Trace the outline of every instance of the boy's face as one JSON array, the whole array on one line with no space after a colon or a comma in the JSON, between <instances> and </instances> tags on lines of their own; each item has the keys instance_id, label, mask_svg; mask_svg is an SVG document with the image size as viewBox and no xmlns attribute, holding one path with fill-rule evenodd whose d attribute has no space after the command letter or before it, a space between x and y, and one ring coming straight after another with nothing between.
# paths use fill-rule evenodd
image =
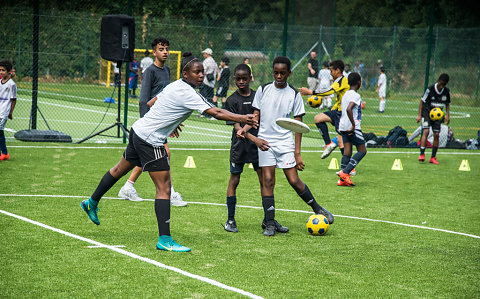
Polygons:
<instances>
[{"instance_id":1,"label":"boy's face","mask_svg":"<svg viewBox=\"0 0 480 299\"><path fill-rule=\"evenodd\" d=\"M167 59L169 55L169 46L159 43L153 50L153 55L160 61L165 62Z\"/></svg>"},{"instance_id":2,"label":"boy's face","mask_svg":"<svg viewBox=\"0 0 480 299\"><path fill-rule=\"evenodd\" d=\"M437 85L438 89L440 90L444 88L447 84L446 82L442 80L438 80Z\"/></svg>"},{"instance_id":3,"label":"boy's face","mask_svg":"<svg viewBox=\"0 0 480 299\"><path fill-rule=\"evenodd\" d=\"M6 78L8 73L5 67L1 66L0 67L0 74L1 78Z\"/></svg>"},{"instance_id":4,"label":"boy's face","mask_svg":"<svg viewBox=\"0 0 480 299\"><path fill-rule=\"evenodd\" d=\"M204 78L204 68L202 63L197 61L198 62L194 62L191 68L183 72L182 74L186 81L191 84L198 87L198 86L202 85Z\"/></svg>"},{"instance_id":5,"label":"boy's face","mask_svg":"<svg viewBox=\"0 0 480 299\"><path fill-rule=\"evenodd\" d=\"M242 90L248 89L249 88L249 84L251 80L251 76L249 75L247 71L243 70L238 70L237 72L236 70L234 77L235 83L238 88Z\"/></svg>"},{"instance_id":6,"label":"boy's face","mask_svg":"<svg viewBox=\"0 0 480 299\"><path fill-rule=\"evenodd\" d=\"M286 86L287 80L291 73L288 69L287 65L283 63L276 63L273 67L273 75L275 80L275 84L277 88L278 87L282 88Z\"/></svg>"},{"instance_id":7,"label":"boy's face","mask_svg":"<svg viewBox=\"0 0 480 299\"><path fill-rule=\"evenodd\" d=\"M333 79L337 79L338 78L343 74L341 70L339 69L334 69L334 68L330 66L329 68L331 73L331 77L332 75Z\"/></svg>"}]
</instances>

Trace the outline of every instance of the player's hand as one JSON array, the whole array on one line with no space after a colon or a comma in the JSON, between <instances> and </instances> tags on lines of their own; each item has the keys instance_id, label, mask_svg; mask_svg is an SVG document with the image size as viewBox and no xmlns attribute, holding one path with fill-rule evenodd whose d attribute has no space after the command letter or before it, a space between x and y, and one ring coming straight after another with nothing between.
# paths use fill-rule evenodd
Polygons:
<instances>
[{"instance_id":1,"label":"player's hand","mask_svg":"<svg viewBox=\"0 0 480 299\"><path fill-rule=\"evenodd\" d=\"M351 126L350 129L346 130L346 132L348 135L352 135L354 131L355 127L354 129L354 126Z\"/></svg>"},{"instance_id":2,"label":"player's hand","mask_svg":"<svg viewBox=\"0 0 480 299\"><path fill-rule=\"evenodd\" d=\"M314 92L308 89L309 88L302 87L300 88L299 89L299 90L302 96L303 95L312 95L313 93Z\"/></svg>"},{"instance_id":3,"label":"player's hand","mask_svg":"<svg viewBox=\"0 0 480 299\"><path fill-rule=\"evenodd\" d=\"M179 137L179 132L183 132L182 131L181 127L185 126L181 123L181 125L180 123L178 127L177 125L177 127L169 136L169 137L174 138L174 137L177 138Z\"/></svg>"},{"instance_id":4,"label":"player's hand","mask_svg":"<svg viewBox=\"0 0 480 299\"><path fill-rule=\"evenodd\" d=\"M421 116L417 116L416 121L418 124L421 120Z\"/></svg>"},{"instance_id":5,"label":"player's hand","mask_svg":"<svg viewBox=\"0 0 480 299\"><path fill-rule=\"evenodd\" d=\"M447 115L445 115L445 124L448 125L449 123L449 116Z\"/></svg>"},{"instance_id":6,"label":"player's hand","mask_svg":"<svg viewBox=\"0 0 480 299\"><path fill-rule=\"evenodd\" d=\"M254 128L258 128L258 121L256 119L254 114L246 114L244 123L250 125Z\"/></svg>"},{"instance_id":7,"label":"player's hand","mask_svg":"<svg viewBox=\"0 0 480 299\"><path fill-rule=\"evenodd\" d=\"M312 70L310 70L310 72L312 75L316 73L315 72L312 68Z\"/></svg>"},{"instance_id":8,"label":"player's hand","mask_svg":"<svg viewBox=\"0 0 480 299\"><path fill-rule=\"evenodd\" d=\"M246 137L247 132L246 132L243 127L242 129L238 130L237 131L236 136L237 134L237 138L243 139L247 138Z\"/></svg>"},{"instance_id":9,"label":"player's hand","mask_svg":"<svg viewBox=\"0 0 480 299\"><path fill-rule=\"evenodd\" d=\"M296 166L297 170L302 171L304 170L305 166L305 165L303 161L300 153L296 154L295 153Z\"/></svg>"},{"instance_id":10,"label":"player's hand","mask_svg":"<svg viewBox=\"0 0 480 299\"><path fill-rule=\"evenodd\" d=\"M263 139L259 138L255 138L254 141L255 144L260 150L265 151L269 149L270 147L268 143L268 142Z\"/></svg>"}]
</instances>

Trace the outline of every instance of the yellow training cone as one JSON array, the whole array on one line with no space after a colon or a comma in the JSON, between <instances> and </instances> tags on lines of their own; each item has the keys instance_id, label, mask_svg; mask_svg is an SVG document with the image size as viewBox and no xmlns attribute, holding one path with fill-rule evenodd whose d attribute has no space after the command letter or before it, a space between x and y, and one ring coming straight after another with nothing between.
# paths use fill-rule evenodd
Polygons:
<instances>
[{"instance_id":1,"label":"yellow training cone","mask_svg":"<svg viewBox=\"0 0 480 299\"><path fill-rule=\"evenodd\" d=\"M462 160L462 161L459 167L459 171L469 171L471 170L469 164L468 160Z\"/></svg>"},{"instance_id":2,"label":"yellow training cone","mask_svg":"<svg viewBox=\"0 0 480 299\"><path fill-rule=\"evenodd\" d=\"M391 169L394 170L403 170L403 167L400 159L395 159L395 160Z\"/></svg>"},{"instance_id":3,"label":"yellow training cone","mask_svg":"<svg viewBox=\"0 0 480 299\"><path fill-rule=\"evenodd\" d=\"M254 168L252 163L249 163L248 169L249 168L253 169Z\"/></svg>"},{"instance_id":4,"label":"yellow training cone","mask_svg":"<svg viewBox=\"0 0 480 299\"><path fill-rule=\"evenodd\" d=\"M328 167L328 169L332 169L337 170L339 169L339 165L337 160L336 158L332 158Z\"/></svg>"},{"instance_id":5,"label":"yellow training cone","mask_svg":"<svg viewBox=\"0 0 480 299\"><path fill-rule=\"evenodd\" d=\"M188 156L185 163L184 167L187 168L196 168L196 166L194 160L192 156Z\"/></svg>"}]
</instances>

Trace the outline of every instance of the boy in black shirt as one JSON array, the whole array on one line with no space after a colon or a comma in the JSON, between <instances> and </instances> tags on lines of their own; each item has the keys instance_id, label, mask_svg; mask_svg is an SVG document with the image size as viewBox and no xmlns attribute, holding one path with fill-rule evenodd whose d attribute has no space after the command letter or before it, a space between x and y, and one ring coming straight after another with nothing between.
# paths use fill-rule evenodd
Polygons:
<instances>
[{"instance_id":1,"label":"boy in black shirt","mask_svg":"<svg viewBox=\"0 0 480 299\"><path fill-rule=\"evenodd\" d=\"M248 139L239 139L236 132L241 129L244 125L227 120L227 124L234 126L232 134L232 141L230 153L230 170L231 174L227 190L227 205L228 219L224 227L227 232L238 232L235 219L236 195L236 189L240 180L240 176L243 171L245 163L252 163L254 169L257 173L259 179L260 187L262 189L262 170L259 166L258 161L258 148L252 141L258 133L258 129L250 129ZM255 96L255 92L249 86L252 77L250 67L245 64L238 64L234 71L234 77L235 83L238 88L226 101L224 109L237 114L253 114L252 102ZM282 226L276 221L275 229L280 232L288 232L288 228ZM262 223L262 227L266 224Z\"/></svg>"},{"instance_id":2,"label":"boy in black shirt","mask_svg":"<svg viewBox=\"0 0 480 299\"><path fill-rule=\"evenodd\" d=\"M417 123L422 121L423 134L421 139L420 150L420 155L418 159L420 162L424 162L425 158L425 149L430 126L432 127L434 140L432 147L432 155L429 162L433 164L439 164L436 158L439 142L439 135L442 122L449 124L450 115L450 94L449 90L446 86L449 81L449 75L444 73L439 76L437 83L428 87L421 100L419 106L418 115L416 119ZM436 121L430 119L429 114L430 110L434 108L439 108L443 110L444 106L446 110L444 119Z\"/></svg>"},{"instance_id":3,"label":"boy in black shirt","mask_svg":"<svg viewBox=\"0 0 480 299\"><path fill-rule=\"evenodd\" d=\"M220 62L218 74L217 79L219 85L216 93L213 99L213 101L214 105L218 106L217 102L219 97L220 99L221 97L222 105L222 109L225 104L227 93L229 88L229 84L230 70L228 66L229 62L229 58L227 57L223 57Z\"/></svg>"}]
</instances>

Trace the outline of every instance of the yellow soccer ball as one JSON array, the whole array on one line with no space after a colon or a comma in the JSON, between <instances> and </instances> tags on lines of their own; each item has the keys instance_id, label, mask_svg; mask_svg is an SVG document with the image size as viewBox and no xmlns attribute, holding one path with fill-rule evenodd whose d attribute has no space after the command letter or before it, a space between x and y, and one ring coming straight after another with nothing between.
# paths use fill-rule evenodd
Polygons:
<instances>
[{"instance_id":1,"label":"yellow soccer ball","mask_svg":"<svg viewBox=\"0 0 480 299\"><path fill-rule=\"evenodd\" d=\"M320 236L326 234L329 228L329 223L327 219L324 215L318 214L314 214L309 217L306 224L307 231L312 235L316 236Z\"/></svg>"},{"instance_id":2,"label":"yellow soccer ball","mask_svg":"<svg viewBox=\"0 0 480 299\"><path fill-rule=\"evenodd\" d=\"M439 108L434 108L430 110L429 116L432 121L437 121L442 120L444 116L444 112Z\"/></svg>"},{"instance_id":3,"label":"yellow soccer ball","mask_svg":"<svg viewBox=\"0 0 480 299\"><path fill-rule=\"evenodd\" d=\"M322 103L322 97L317 96L315 95L311 95L307 100L307 104L313 108L318 108Z\"/></svg>"}]
</instances>

